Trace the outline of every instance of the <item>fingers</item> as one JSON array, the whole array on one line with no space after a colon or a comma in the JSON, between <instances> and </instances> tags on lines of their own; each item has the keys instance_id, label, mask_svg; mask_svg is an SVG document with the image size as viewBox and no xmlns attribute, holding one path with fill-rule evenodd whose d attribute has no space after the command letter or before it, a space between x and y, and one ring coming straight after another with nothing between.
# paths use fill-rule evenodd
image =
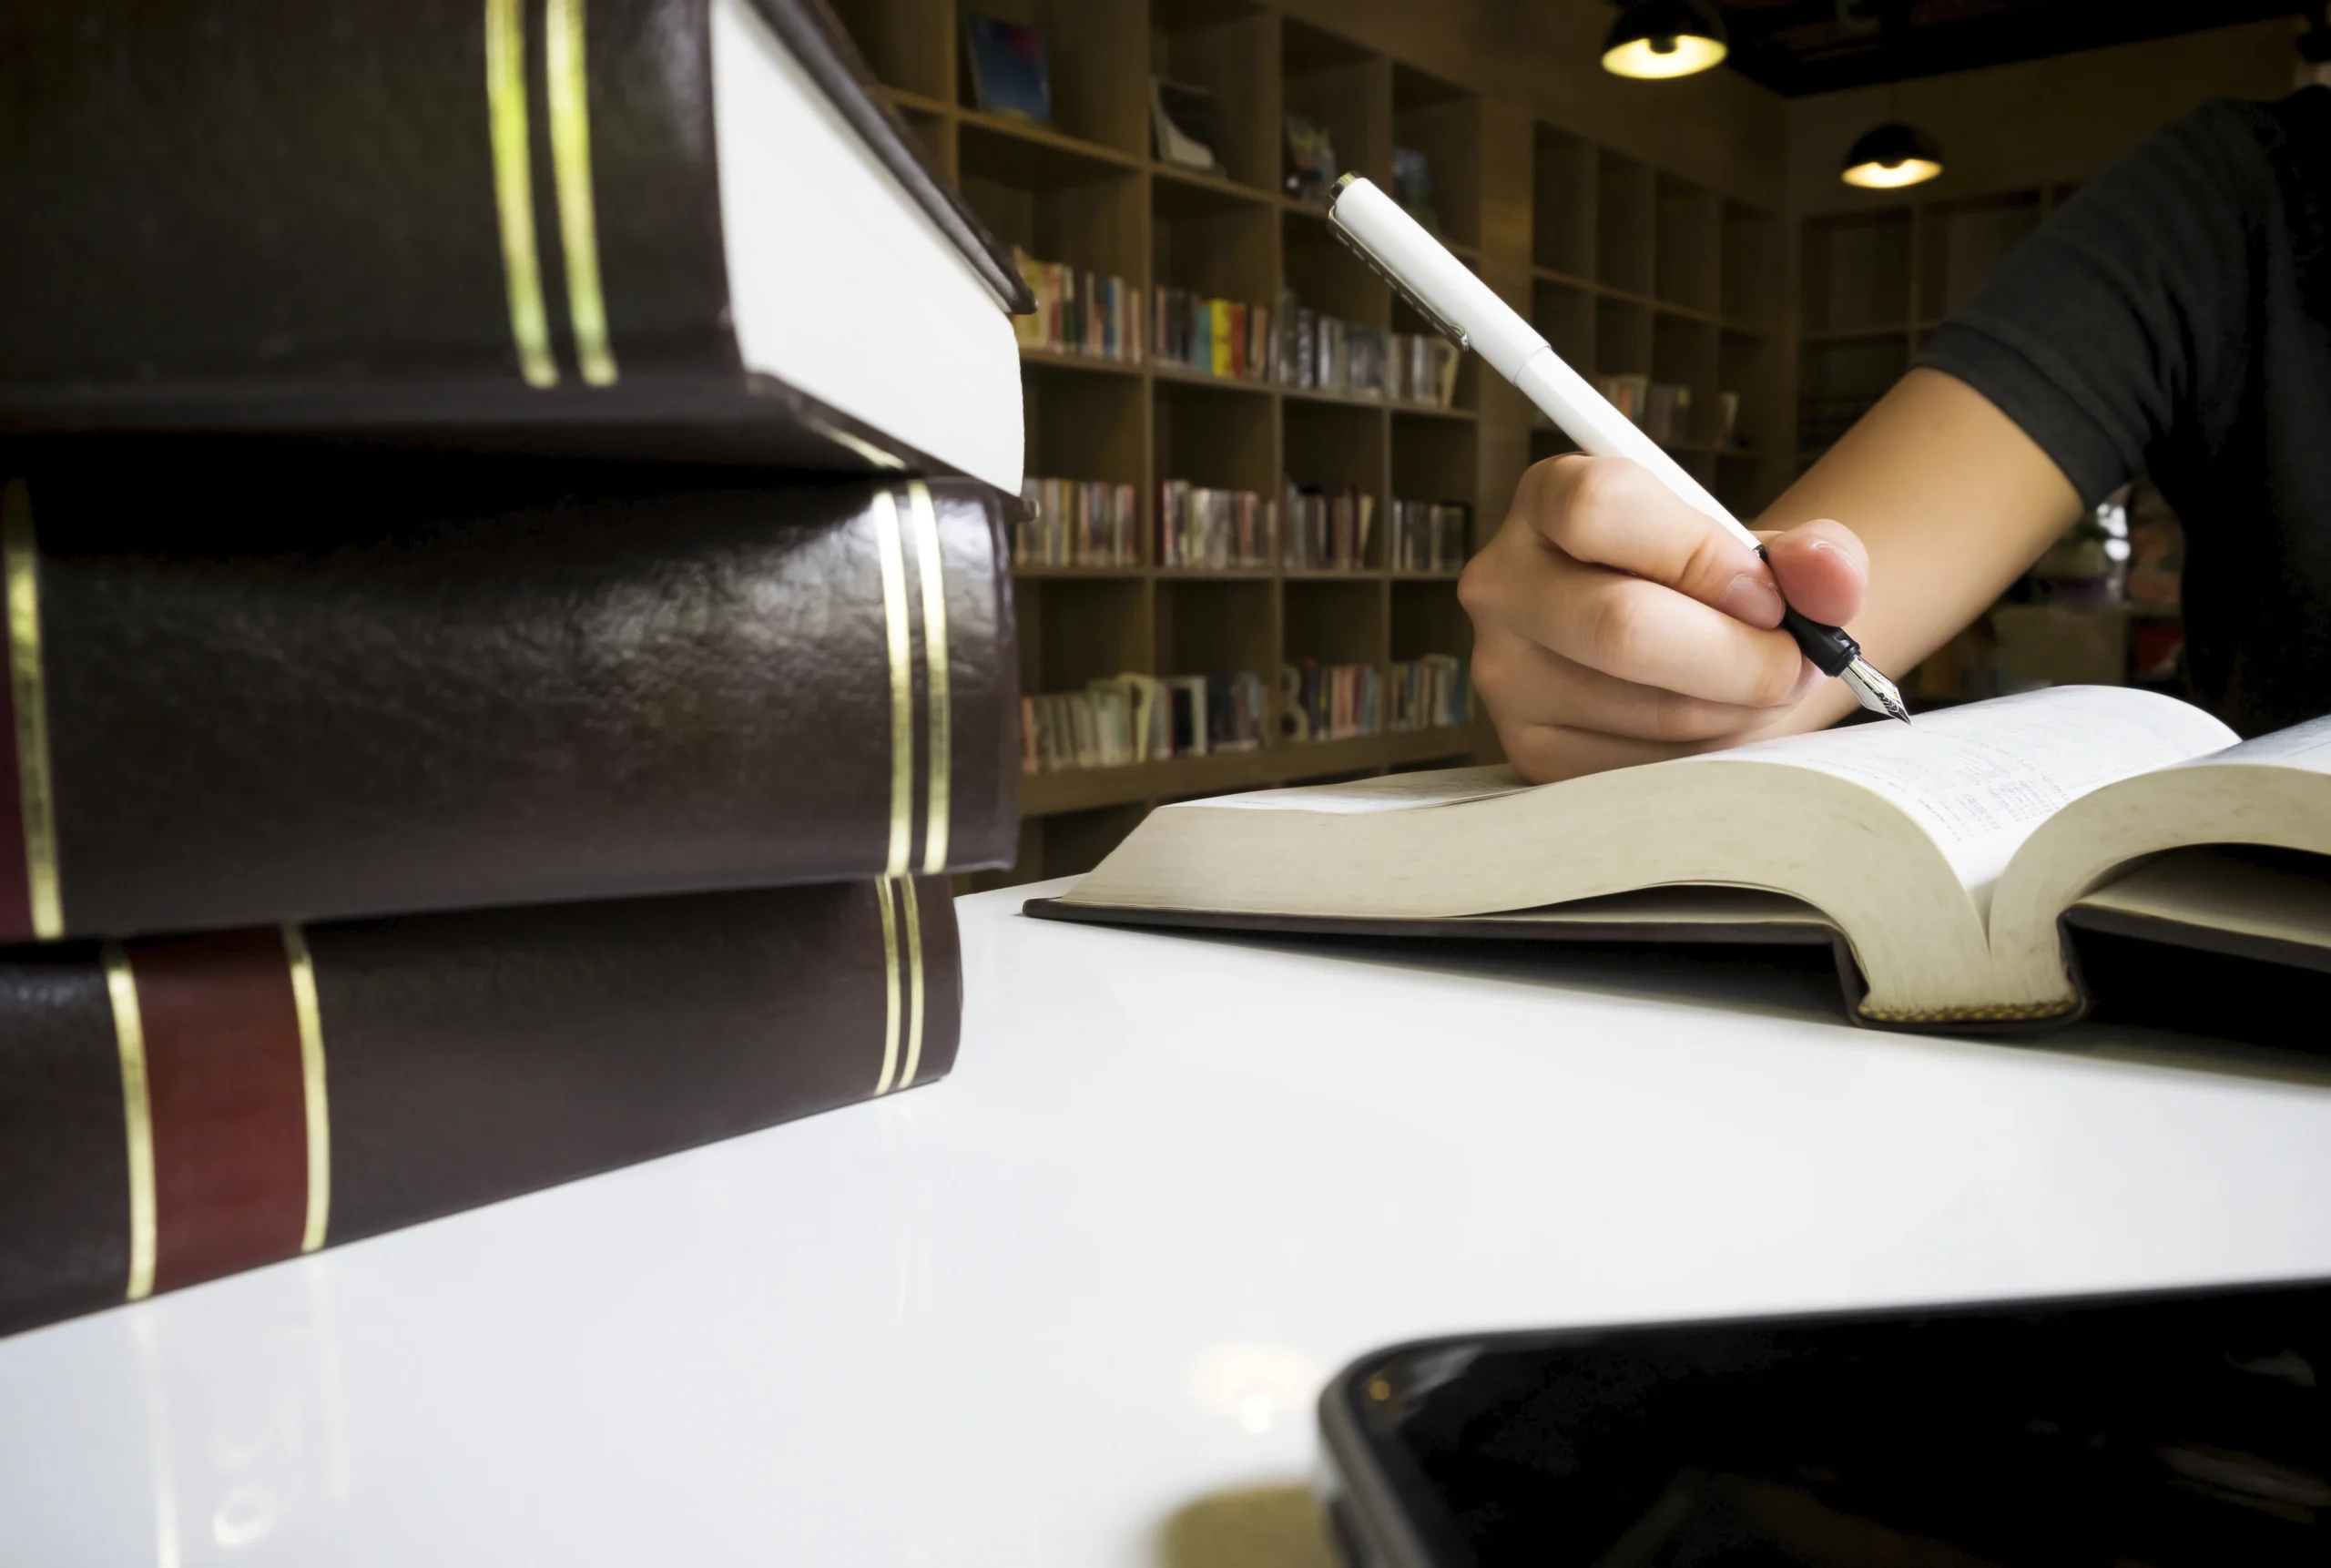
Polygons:
<instances>
[{"instance_id":1,"label":"fingers","mask_svg":"<svg viewBox=\"0 0 2331 1568\"><path fill-rule=\"evenodd\" d=\"M1843 625L1859 613L1868 585L1868 553L1858 537L1841 523L1818 519L1787 531L1763 535L1771 567L1790 604L1810 618L1830 625Z\"/></svg>"},{"instance_id":2,"label":"fingers","mask_svg":"<svg viewBox=\"0 0 2331 1568\"><path fill-rule=\"evenodd\" d=\"M1493 626L1579 665L1627 683L1657 688L1705 702L1761 708L1787 703L1797 691L1804 661L1793 640L1779 631L1763 631L1656 583L1542 549L1485 551L1460 587L1478 627Z\"/></svg>"},{"instance_id":3,"label":"fingers","mask_svg":"<svg viewBox=\"0 0 2331 1568\"><path fill-rule=\"evenodd\" d=\"M1618 678L1502 631L1485 631L1477 642L1472 662L1473 682L1498 719L1526 727L1554 727L1666 742L1705 741L1733 736L1772 718L1771 708L1710 701ZM1799 677L1801 685L1818 676L1807 663Z\"/></svg>"},{"instance_id":4,"label":"fingers","mask_svg":"<svg viewBox=\"0 0 2331 1568\"><path fill-rule=\"evenodd\" d=\"M1552 460L1532 471L1538 488L1525 502L1526 514L1540 537L1576 561L1609 567L1670 588L1756 626L1776 626L1784 606L1770 573L1747 543L1679 497L1647 471L1625 460L1573 455Z\"/></svg>"}]
</instances>

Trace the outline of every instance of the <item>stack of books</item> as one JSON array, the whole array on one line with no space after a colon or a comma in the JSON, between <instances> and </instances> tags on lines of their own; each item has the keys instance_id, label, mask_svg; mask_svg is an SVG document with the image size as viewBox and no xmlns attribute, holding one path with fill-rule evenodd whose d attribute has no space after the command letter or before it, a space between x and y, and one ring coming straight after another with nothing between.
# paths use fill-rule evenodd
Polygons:
<instances>
[{"instance_id":1,"label":"stack of books","mask_svg":"<svg viewBox=\"0 0 2331 1568\"><path fill-rule=\"evenodd\" d=\"M1277 504L1250 492L1198 486L1183 480L1160 481L1158 521L1159 565L1171 569L1236 570L1267 570L1276 563L1277 544Z\"/></svg>"},{"instance_id":2,"label":"stack of books","mask_svg":"<svg viewBox=\"0 0 2331 1568\"><path fill-rule=\"evenodd\" d=\"M1139 565L1139 528L1135 490L1131 484L1031 477L1024 481L1021 492L1025 515L1013 528L1013 563L1017 566L1112 566Z\"/></svg>"},{"instance_id":3,"label":"stack of books","mask_svg":"<svg viewBox=\"0 0 2331 1568\"><path fill-rule=\"evenodd\" d=\"M475 10L144 7L91 51L81 7L58 0L21 10L0 73L24 133L0 171L0 199L40 222L0 254L0 544L6 585L0 775L0 1333L97 1308L936 1079L956 1053L961 981L948 874L1014 858L1018 772L1001 497L1021 484L1015 271L865 87L854 57L811 0L700 0L694 18L583 34L580 6L487 4L482 74Z\"/></svg>"},{"instance_id":4,"label":"stack of books","mask_svg":"<svg viewBox=\"0 0 2331 1568\"><path fill-rule=\"evenodd\" d=\"M1257 749L1264 743L1267 697L1262 678L1250 671L1162 677L1131 673L1089 682L1084 691L1025 696L1022 700L1022 769L1027 774L1126 766L1163 759Z\"/></svg>"},{"instance_id":5,"label":"stack of books","mask_svg":"<svg viewBox=\"0 0 2331 1568\"><path fill-rule=\"evenodd\" d=\"M1024 348L1130 364L1142 361L1140 289L1117 276L1100 274L1061 263L1037 260L1015 249L1014 266L1034 301L1034 310L1015 323L1016 339Z\"/></svg>"},{"instance_id":6,"label":"stack of books","mask_svg":"<svg viewBox=\"0 0 2331 1568\"><path fill-rule=\"evenodd\" d=\"M1335 488L1297 486L1291 480L1286 486L1287 566L1296 570L1346 571L1361 569L1367 563L1375 504L1375 496L1351 484Z\"/></svg>"}]
</instances>

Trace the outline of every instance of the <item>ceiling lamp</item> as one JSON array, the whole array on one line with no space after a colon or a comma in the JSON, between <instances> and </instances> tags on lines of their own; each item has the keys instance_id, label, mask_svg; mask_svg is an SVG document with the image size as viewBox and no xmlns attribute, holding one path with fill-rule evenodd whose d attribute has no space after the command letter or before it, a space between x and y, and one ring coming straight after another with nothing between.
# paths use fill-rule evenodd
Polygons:
<instances>
[{"instance_id":1,"label":"ceiling lamp","mask_svg":"<svg viewBox=\"0 0 2331 1568\"><path fill-rule=\"evenodd\" d=\"M1602 58L1603 68L1618 76L1637 78L1667 78L1690 75L1714 67L1726 57L1728 48L1725 26L1711 9L1688 0L1630 0L1609 34Z\"/></svg>"},{"instance_id":2,"label":"ceiling lamp","mask_svg":"<svg viewBox=\"0 0 2331 1568\"><path fill-rule=\"evenodd\" d=\"M1841 176L1845 183L1866 188L1892 189L1921 183L1939 176L1943 168L1939 146L1929 134L1907 124L1896 122L1879 126L1859 137L1846 156Z\"/></svg>"}]
</instances>

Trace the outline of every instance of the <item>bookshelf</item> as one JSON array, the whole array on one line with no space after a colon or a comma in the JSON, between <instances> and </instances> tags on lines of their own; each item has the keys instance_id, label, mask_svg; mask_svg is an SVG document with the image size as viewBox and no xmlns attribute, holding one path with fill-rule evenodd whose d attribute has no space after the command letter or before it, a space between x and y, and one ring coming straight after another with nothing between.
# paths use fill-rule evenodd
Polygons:
<instances>
[{"instance_id":1,"label":"bookshelf","mask_svg":"<svg viewBox=\"0 0 2331 1568\"><path fill-rule=\"evenodd\" d=\"M1993 268L2076 188L2061 184L1879 205L1806 217L1800 220L1797 470L1807 468L1905 372L1917 351L1947 316L1970 299Z\"/></svg>"},{"instance_id":2,"label":"bookshelf","mask_svg":"<svg viewBox=\"0 0 2331 1568\"><path fill-rule=\"evenodd\" d=\"M1525 463L1563 449L1517 397L1462 361L1451 407L1427 407L1259 381L1218 379L1155 360L1146 341L1152 288L1276 307L1284 291L1321 314L1409 334L1427 328L1331 236L1319 206L1285 195L1285 114L1300 114L1328 129L1339 163L1389 188L1395 147L1425 152L1444 238L1582 367L1690 387L1692 420L1674 443L1678 458L1736 506L1760 507L1790 473L1775 331L1779 229L1773 213L1534 117L1544 107L1491 102L1470 87L1262 0L840 0L836 7L891 101L998 237L1039 259L1122 279L1144 303L1144 358L1136 364L1023 349L1029 473L1133 486L1145 565L1015 569L1023 693L1062 693L1127 671L1166 677L1253 670L1271 690L1270 735L1277 735L1279 666L1301 659L1377 667L1436 653L1469 657L1471 628L1456 596L1457 572L1393 571L1387 547L1392 501L1459 502L1471 509L1471 548L1499 524ZM1496 759L1496 736L1476 707L1467 724L1024 776L1021 863L997 883L1086 870L1155 804L1212 793ZM1158 485L1166 479L1278 497L1285 484L1356 488L1375 499L1375 524L1359 568L1196 570L1156 566ZM979 110L962 39L971 12L1041 27L1049 57L1054 122L1049 127ZM1147 83L1152 73L1207 88L1218 107L1220 174L1196 173L1152 157ZM1719 392L1738 392L1740 442L1718 439Z\"/></svg>"}]
</instances>

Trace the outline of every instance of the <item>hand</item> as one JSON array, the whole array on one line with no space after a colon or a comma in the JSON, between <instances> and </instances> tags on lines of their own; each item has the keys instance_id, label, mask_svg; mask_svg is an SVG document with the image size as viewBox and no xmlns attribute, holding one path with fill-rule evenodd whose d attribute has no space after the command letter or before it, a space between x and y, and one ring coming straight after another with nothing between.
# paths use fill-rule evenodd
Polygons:
<instances>
[{"instance_id":1,"label":"hand","mask_svg":"<svg viewBox=\"0 0 2331 1568\"><path fill-rule=\"evenodd\" d=\"M1868 556L1856 535L1836 521L1811 521L1783 533L1763 533L1772 565L1628 460L1569 455L1536 464L1523 477L1509 516L1494 539L1466 566L1458 591L1476 627L1471 673L1511 761L1531 779L1543 781L1727 746L1830 721L1837 697L1779 626L1783 599L1816 621L1843 625L1861 608L1868 584Z\"/></svg>"}]
</instances>

